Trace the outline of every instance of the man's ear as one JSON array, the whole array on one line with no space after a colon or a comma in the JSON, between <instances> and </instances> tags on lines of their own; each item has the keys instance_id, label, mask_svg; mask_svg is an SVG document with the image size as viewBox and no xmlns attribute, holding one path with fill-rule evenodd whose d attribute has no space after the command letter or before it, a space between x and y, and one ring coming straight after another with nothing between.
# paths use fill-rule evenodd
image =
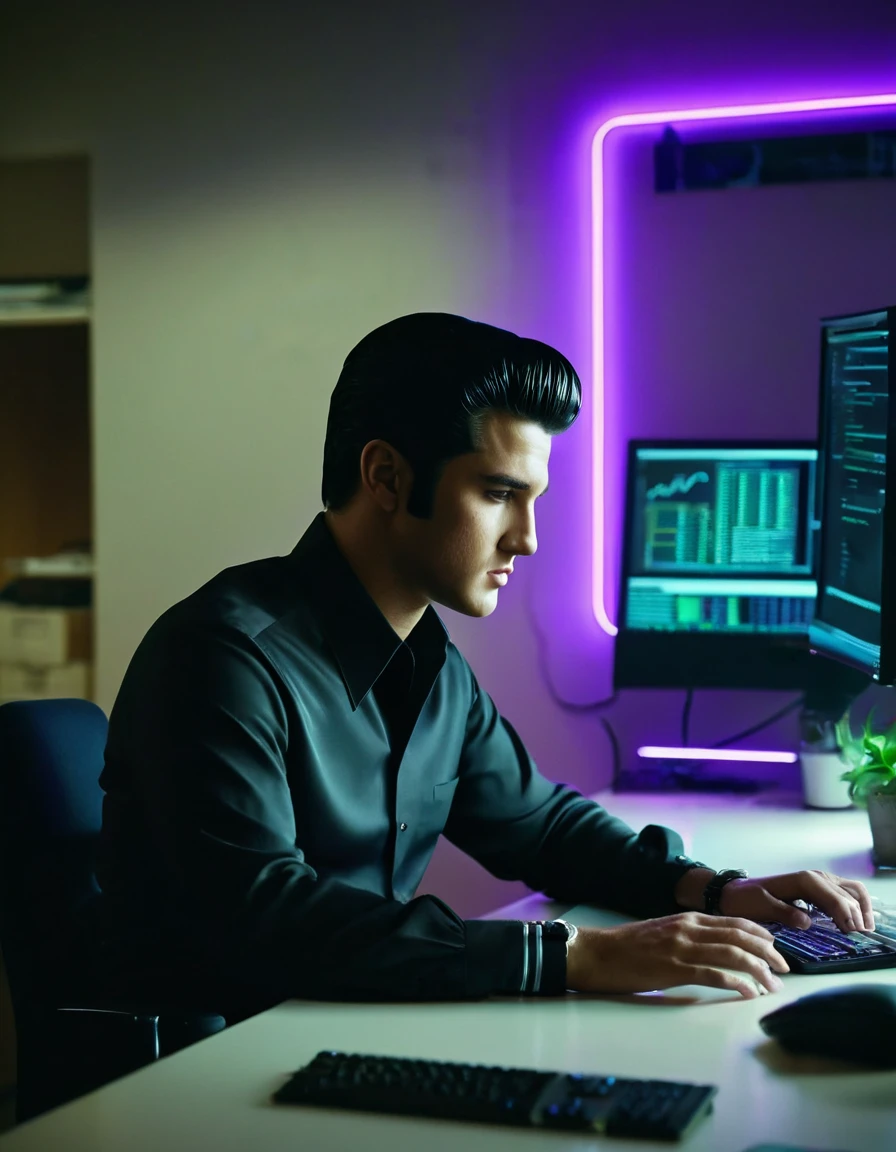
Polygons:
<instances>
[{"instance_id":1,"label":"man's ear","mask_svg":"<svg viewBox=\"0 0 896 1152\"><path fill-rule=\"evenodd\" d=\"M366 444L361 454L360 463L361 485L381 509L388 512L395 512L399 507L402 499L410 489L411 469L403 455L387 442L382 440L374 440Z\"/></svg>"}]
</instances>

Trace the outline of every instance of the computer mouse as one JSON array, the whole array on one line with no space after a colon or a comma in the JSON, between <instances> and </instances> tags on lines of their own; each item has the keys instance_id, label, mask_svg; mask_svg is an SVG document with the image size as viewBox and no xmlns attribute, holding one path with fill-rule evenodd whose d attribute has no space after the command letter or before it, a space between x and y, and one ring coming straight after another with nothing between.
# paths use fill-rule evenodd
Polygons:
<instances>
[{"instance_id":1,"label":"computer mouse","mask_svg":"<svg viewBox=\"0 0 896 1152\"><path fill-rule=\"evenodd\" d=\"M759 1023L765 1032L789 1052L827 1057L896 1069L896 982L890 984L870 983L836 987L804 996L762 1017Z\"/></svg>"}]
</instances>

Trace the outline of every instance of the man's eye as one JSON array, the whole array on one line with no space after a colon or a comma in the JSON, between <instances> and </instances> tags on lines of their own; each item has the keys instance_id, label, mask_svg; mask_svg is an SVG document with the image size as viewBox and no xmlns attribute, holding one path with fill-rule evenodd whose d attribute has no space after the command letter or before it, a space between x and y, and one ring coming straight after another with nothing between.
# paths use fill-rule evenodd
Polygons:
<instances>
[{"instance_id":1,"label":"man's eye","mask_svg":"<svg viewBox=\"0 0 896 1152\"><path fill-rule=\"evenodd\" d=\"M499 502L508 502L513 499L514 494L513 490L497 490L488 492L487 495L491 498Z\"/></svg>"}]
</instances>

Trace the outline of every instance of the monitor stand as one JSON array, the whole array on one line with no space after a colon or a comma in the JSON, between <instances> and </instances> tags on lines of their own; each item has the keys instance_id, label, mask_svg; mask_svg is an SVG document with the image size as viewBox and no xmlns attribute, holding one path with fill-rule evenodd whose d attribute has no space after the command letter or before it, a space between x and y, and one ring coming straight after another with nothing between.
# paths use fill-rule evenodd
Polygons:
<instances>
[{"instance_id":1,"label":"monitor stand","mask_svg":"<svg viewBox=\"0 0 896 1152\"><path fill-rule=\"evenodd\" d=\"M620 772L613 786L616 792L655 792L737 794L751 794L780 788L802 790L801 774L798 756L794 764L748 762L744 761L724 762L673 759L661 760L637 759ZM871 679L867 674L814 655L807 665L799 724L800 734L804 743L811 731L833 726L846 710L869 686ZM799 744L793 750L798 754Z\"/></svg>"},{"instance_id":2,"label":"monitor stand","mask_svg":"<svg viewBox=\"0 0 896 1152\"><path fill-rule=\"evenodd\" d=\"M638 766L620 773L613 787L616 792L683 792L729 794L752 794L780 786L779 780L765 780L719 772L720 765L714 762L686 761L660 761L639 762Z\"/></svg>"}]
</instances>

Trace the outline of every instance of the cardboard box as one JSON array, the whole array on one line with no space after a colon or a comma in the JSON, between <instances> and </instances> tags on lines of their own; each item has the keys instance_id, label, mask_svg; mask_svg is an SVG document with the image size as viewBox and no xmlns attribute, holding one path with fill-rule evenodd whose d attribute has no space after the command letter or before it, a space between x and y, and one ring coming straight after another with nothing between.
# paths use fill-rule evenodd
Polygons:
<instances>
[{"instance_id":1,"label":"cardboard box","mask_svg":"<svg viewBox=\"0 0 896 1152\"><path fill-rule=\"evenodd\" d=\"M89 699L91 692L91 666L83 661L64 665L45 667L26 665L0 664L0 701L52 699L73 697Z\"/></svg>"},{"instance_id":2,"label":"cardboard box","mask_svg":"<svg viewBox=\"0 0 896 1152\"><path fill-rule=\"evenodd\" d=\"M92 613L90 609L43 608L2 605L0 609L0 663L21 664L42 667L63 665L75 661L89 661L92 657Z\"/></svg>"}]
</instances>

